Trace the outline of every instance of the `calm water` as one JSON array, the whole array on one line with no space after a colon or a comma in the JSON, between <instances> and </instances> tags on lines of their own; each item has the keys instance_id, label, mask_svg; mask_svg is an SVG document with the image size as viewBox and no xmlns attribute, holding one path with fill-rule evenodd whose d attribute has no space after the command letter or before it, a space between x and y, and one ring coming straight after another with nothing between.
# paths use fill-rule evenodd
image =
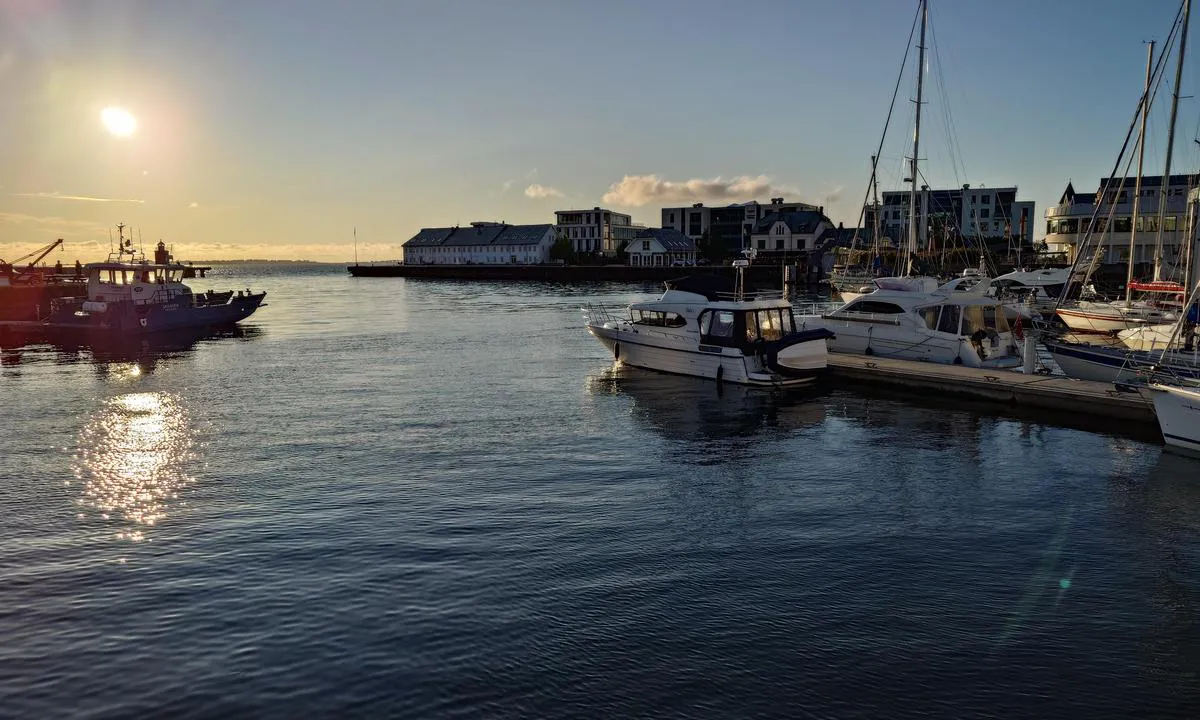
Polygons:
<instances>
[{"instance_id":1,"label":"calm water","mask_svg":"<svg viewBox=\"0 0 1200 720\"><path fill-rule=\"evenodd\" d=\"M206 340L157 355L102 356L40 347L4 351L0 368L0 717L232 716L559 717L1195 717L1200 710L1200 464L1124 434L1094 433L943 405L829 389L772 397L611 366L600 345L583 331L578 306L587 300L620 303L653 295L655 288L351 279L341 267L224 267L196 288L267 288L268 302L238 336Z\"/></svg>"}]
</instances>

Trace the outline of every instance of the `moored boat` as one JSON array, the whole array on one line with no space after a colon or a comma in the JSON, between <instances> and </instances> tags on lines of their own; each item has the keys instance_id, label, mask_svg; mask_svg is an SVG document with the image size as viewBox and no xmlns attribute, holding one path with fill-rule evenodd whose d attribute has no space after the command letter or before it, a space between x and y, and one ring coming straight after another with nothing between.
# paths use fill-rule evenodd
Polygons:
<instances>
[{"instance_id":1,"label":"moored boat","mask_svg":"<svg viewBox=\"0 0 1200 720\"><path fill-rule=\"evenodd\" d=\"M85 264L83 268L86 284L86 296L56 299L42 327L48 334L66 339L127 337L187 329L229 326L247 318L262 305L266 293L247 290L197 293L181 281L190 267L174 261L161 242L153 262L132 250L132 242L123 236L123 226L119 226L119 250L103 262Z\"/></svg>"},{"instance_id":2,"label":"moored boat","mask_svg":"<svg viewBox=\"0 0 1200 720\"><path fill-rule=\"evenodd\" d=\"M756 292L745 290L742 277L748 260L735 260L734 267L737 278L732 287L712 277L687 277L667 282L667 289L657 300L629 305L627 317L616 317L603 307L589 306L584 309L587 330L611 352L615 360L631 366L751 386L778 387L810 383L826 370L826 339L832 335L826 330L798 331L791 306L780 291Z\"/></svg>"}]
</instances>

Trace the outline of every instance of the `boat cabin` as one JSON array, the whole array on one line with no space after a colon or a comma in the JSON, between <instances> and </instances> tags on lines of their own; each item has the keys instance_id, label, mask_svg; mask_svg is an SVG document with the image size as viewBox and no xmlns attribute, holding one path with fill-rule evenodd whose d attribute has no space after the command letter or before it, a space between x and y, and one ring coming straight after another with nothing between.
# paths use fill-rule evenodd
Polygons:
<instances>
[{"instance_id":1,"label":"boat cabin","mask_svg":"<svg viewBox=\"0 0 1200 720\"><path fill-rule=\"evenodd\" d=\"M928 330L964 337L979 337L978 332L989 338L1012 331L1003 305L986 302L942 302L914 307L910 311L916 315ZM900 325L900 318L909 314L910 310L897 303L866 296L849 303L826 316L832 320Z\"/></svg>"},{"instance_id":2,"label":"boat cabin","mask_svg":"<svg viewBox=\"0 0 1200 720\"><path fill-rule=\"evenodd\" d=\"M791 307L772 307L747 310L715 308L703 309L698 318L702 344L729 347L748 348L757 343L778 341L797 331Z\"/></svg>"},{"instance_id":3,"label":"boat cabin","mask_svg":"<svg viewBox=\"0 0 1200 720\"><path fill-rule=\"evenodd\" d=\"M178 265L161 265L145 263L110 263L87 264L87 284L88 300L92 302L111 302L132 301L136 304L161 303L174 297L192 294L192 290L181 282L184 268Z\"/></svg>"}]
</instances>

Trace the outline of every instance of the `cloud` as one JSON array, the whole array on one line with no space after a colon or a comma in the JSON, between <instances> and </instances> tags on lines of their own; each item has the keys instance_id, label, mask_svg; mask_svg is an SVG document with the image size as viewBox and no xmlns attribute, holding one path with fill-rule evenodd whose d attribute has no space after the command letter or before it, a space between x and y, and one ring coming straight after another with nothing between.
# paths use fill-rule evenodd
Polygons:
<instances>
[{"instance_id":1,"label":"cloud","mask_svg":"<svg viewBox=\"0 0 1200 720\"><path fill-rule=\"evenodd\" d=\"M532 184L525 189L524 194L530 198L541 199L555 197L563 197L563 192L553 187L536 184Z\"/></svg>"},{"instance_id":2,"label":"cloud","mask_svg":"<svg viewBox=\"0 0 1200 720\"><path fill-rule=\"evenodd\" d=\"M833 204L840 200L845 187L840 185L828 192L823 200L828 204Z\"/></svg>"},{"instance_id":3,"label":"cloud","mask_svg":"<svg viewBox=\"0 0 1200 720\"><path fill-rule=\"evenodd\" d=\"M717 201L744 201L772 196L788 195L788 190L771 184L769 176L761 175L756 177L738 176L726 181L718 177L709 180L697 178L679 182L660 179L657 175L626 175L621 181L612 184L603 197L605 204L639 207L649 204L691 203L704 200Z\"/></svg>"},{"instance_id":4,"label":"cloud","mask_svg":"<svg viewBox=\"0 0 1200 720\"><path fill-rule=\"evenodd\" d=\"M64 195L57 192L39 192L37 193L14 193L13 196L32 198L76 201L110 203L125 203L144 204L145 200L139 199L107 198L103 197L72 195Z\"/></svg>"},{"instance_id":5,"label":"cloud","mask_svg":"<svg viewBox=\"0 0 1200 720\"><path fill-rule=\"evenodd\" d=\"M507 193L510 189L514 182L513 180L507 180L502 183L502 187L501 194Z\"/></svg>"},{"instance_id":6,"label":"cloud","mask_svg":"<svg viewBox=\"0 0 1200 720\"><path fill-rule=\"evenodd\" d=\"M193 201L187 206L190 208L198 208L199 206L198 202Z\"/></svg>"}]
</instances>

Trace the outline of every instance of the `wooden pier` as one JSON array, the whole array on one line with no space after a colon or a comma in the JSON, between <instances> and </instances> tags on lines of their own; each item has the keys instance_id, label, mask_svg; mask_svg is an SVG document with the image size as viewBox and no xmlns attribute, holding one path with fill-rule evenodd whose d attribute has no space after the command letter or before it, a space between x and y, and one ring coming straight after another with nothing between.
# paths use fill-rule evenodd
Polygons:
<instances>
[{"instance_id":1,"label":"wooden pier","mask_svg":"<svg viewBox=\"0 0 1200 720\"><path fill-rule=\"evenodd\" d=\"M1092 420L1113 420L1158 426L1152 402L1135 392L1120 392L1111 384L1046 375L1028 375L1008 369L983 369L870 356L828 353L828 367L833 378L855 384L866 383L914 391L931 396L955 396L1005 404L1010 407L1051 411L1060 415L1074 415Z\"/></svg>"}]
</instances>

